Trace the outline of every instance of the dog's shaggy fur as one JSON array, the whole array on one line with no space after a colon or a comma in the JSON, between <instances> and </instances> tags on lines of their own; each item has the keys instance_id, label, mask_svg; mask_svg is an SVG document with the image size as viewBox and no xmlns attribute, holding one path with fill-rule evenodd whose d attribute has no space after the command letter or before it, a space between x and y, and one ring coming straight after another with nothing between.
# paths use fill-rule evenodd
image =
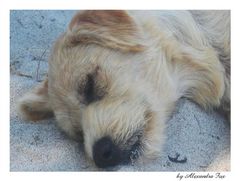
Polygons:
<instances>
[{"instance_id":1,"label":"dog's shaggy fur","mask_svg":"<svg viewBox=\"0 0 240 181\"><path fill-rule=\"evenodd\" d=\"M205 109L217 109L229 116L230 112L230 11L224 11L89 11L84 11L76 14L70 23L66 32L59 37L54 46L49 62L48 76L45 81L21 98L19 105L21 112L26 119L33 120L38 120L54 116L60 128L75 139L79 139L83 136L86 153L100 167L113 166L138 157L153 158L160 154L161 146L164 141L164 135L165 124L174 109L176 102L182 97L186 97L194 101Z\"/></svg>"}]
</instances>

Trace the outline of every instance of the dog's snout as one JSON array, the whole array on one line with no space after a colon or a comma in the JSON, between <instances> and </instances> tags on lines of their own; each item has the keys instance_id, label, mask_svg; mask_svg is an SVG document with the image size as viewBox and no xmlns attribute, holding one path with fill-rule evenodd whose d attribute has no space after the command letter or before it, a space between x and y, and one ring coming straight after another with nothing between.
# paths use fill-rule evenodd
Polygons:
<instances>
[{"instance_id":1,"label":"dog's snout","mask_svg":"<svg viewBox=\"0 0 240 181\"><path fill-rule=\"evenodd\" d=\"M122 154L120 149L119 149L117 145L115 145L111 139L112 138L106 137L104 137L97 141L96 141L93 147L93 158L96 165L101 168L104 168L118 165L122 161L121 156Z\"/></svg>"}]
</instances>

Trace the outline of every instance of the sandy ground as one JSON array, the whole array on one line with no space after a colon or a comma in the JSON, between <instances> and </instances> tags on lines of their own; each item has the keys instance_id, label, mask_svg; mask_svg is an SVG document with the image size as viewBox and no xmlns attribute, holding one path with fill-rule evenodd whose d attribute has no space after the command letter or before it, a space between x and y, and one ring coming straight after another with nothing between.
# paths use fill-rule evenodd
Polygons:
<instances>
[{"instance_id":1,"label":"sandy ground","mask_svg":"<svg viewBox=\"0 0 240 181\"><path fill-rule=\"evenodd\" d=\"M16 111L16 103L17 99L43 79L47 71L47 58L50 52L50 48L53 42L60 33L63 32L75 11L11 11L10 17L11 19L10 27L11 35L11 50L10 55L11 81L10 85L11 93L10 138L10 167L11 171L95 171L99 170L94 164L85 157L82 144L71 140L58 129L53 120L44 120L37 123L29 122L20 118ZM216 113L206 113L200 107L186 99L179 100L179 102L174 114L167 124L167 140L163 147L162 155L157 159L148 163L142 163L141 160L137 163L124 166L120 166L114 169L120 171L230 171L230 128L228 122ZM176 163L169 160L169 156L173 158L176 154L180 154L179 159L187 158L186 163Z\"/></svg>"}]
</instances>

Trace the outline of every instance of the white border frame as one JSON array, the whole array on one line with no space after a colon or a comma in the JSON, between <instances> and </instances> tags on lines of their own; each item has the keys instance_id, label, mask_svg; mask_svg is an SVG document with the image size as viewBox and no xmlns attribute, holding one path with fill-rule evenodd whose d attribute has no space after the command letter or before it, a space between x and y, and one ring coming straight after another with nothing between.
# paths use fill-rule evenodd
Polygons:
<instances>
[{"instance_id":1,"label":"white border frame","mask_svg":"<svg viewBox=\"0 0 240 181\"><path fill-rule=\"evenodd\" d=\"M17 180L21 179L28 180L44 180L54 179L69 180L75 179L80 180L87 179L119 179L123 180L127 179L132 180L138 179L147 180L151 179L162 180L180 180L176 178L178 172L163 172L125 173L121 172L115 173L89 172L91 173L77 172L72 173L70 172L37 172L33 173L27 172L10 172L10 146L9 142L10 98L10 75L9 71L10 53L9 39L10 27L10 10L15 9L75 9L156 9L231 9L232 31L231 37L232 44L231 71L232 80L231 91L232 99L231 140L231 172L223 173L227 177L221 180L234 180L240 176L239 164L240 162L239 158L240 148L239 139L240 137L239 132L238 108L237 103L240 102L239 95L240 90L239 89L240 81L238 80L240 70L238 70L239 64L239 35L240 31L239 24L239 18L240 16L237 1L231 0L222 1L218 0L147 0L145 3L139 0L121 0L117 1L109 0L66 0L10 0L6 1L2 0L0 8L0 82L1 87L0 116L0 180ZM203 179L206 180L215 180L213 179Z\"/></svg>"}]
</instances>

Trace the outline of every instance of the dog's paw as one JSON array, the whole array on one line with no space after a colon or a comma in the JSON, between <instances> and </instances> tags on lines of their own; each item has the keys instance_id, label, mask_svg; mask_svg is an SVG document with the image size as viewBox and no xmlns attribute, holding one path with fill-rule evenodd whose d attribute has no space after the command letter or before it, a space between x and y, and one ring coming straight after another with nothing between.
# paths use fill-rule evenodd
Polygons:
<instances>
[{"instance_id":1,"label":"dog's paw","mask_svg":"<svg viewBox=\"0 0 240 181\"><path fill-rule=\"evenodd\" d=\"M44 119L48 118L53 117L53 112L51 109L48 99L48 83L47 78L46 80L29 92L24 95L23 97L18 100L18 111L23 118L29 120L35 121Z\"/></svg>"}]
</instances>

